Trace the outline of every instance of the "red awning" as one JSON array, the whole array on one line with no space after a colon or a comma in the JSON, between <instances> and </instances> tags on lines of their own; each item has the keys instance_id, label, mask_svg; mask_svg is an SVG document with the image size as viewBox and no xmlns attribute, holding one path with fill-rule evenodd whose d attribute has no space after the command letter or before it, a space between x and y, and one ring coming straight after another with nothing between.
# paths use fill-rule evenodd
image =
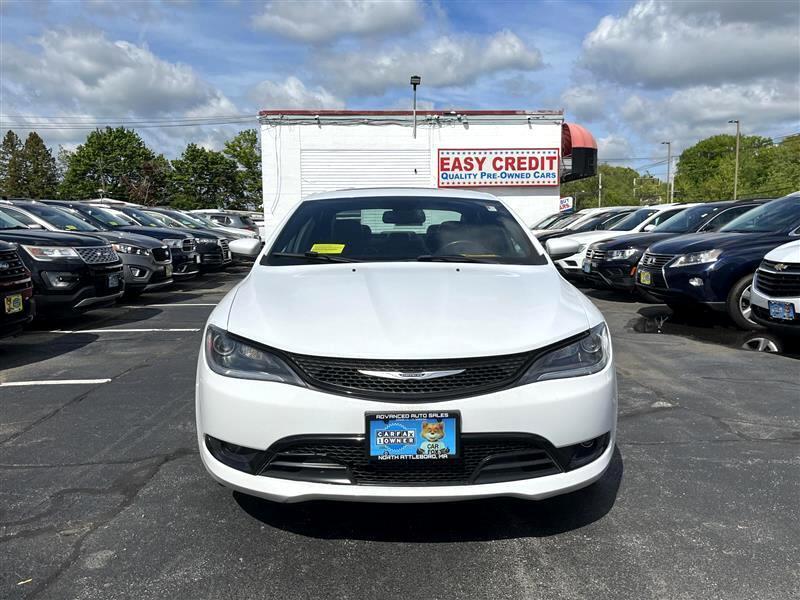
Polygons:
<instances>
[{"instance_id":1,"label":"red awning","mask_svg":"<svg viewBox=\"0 0 800 600\"><path fill-rule=\"evenodd\" d=\"M595 140L591 133L585 128L577 124L565 123L562 126L562 156L571 156L573 148L586 148L597 149L597 145Z\"/></svg>"}]
</instances>

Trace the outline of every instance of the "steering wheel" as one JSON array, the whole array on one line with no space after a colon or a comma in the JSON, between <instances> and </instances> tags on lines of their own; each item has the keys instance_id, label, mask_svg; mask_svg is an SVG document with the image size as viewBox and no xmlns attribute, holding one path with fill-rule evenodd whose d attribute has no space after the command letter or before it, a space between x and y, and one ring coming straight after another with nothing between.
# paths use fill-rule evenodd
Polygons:
<instances>
[{"instance_id":1,"label":"steering wheel","mask_svg":"<svg viewBox=\"0 0 800 600\"><path fill-rule=\"evenodd\" d=\"M469 240L458 240L447 243L437 250L436 255L450 255L465 254L469 253L474 254L485 254L489 253L488 249L483 245L477 242Z\"/></svg>"}]
</instances>

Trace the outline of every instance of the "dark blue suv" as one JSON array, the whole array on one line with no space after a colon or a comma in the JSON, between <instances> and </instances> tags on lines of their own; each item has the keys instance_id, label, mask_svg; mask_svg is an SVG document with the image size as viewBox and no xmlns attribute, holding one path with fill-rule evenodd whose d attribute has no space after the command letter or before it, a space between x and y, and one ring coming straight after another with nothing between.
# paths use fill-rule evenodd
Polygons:
<instances>
[{"instance_id":1,"label":"dark blue suv","mask_svg":"<svg viewBox=\"0 0 800 600\"><path fill-rule=\"evenodd\" d=\"M727 313L736 325L744 329L758 328L758 324L751 318L750 294L753 275L767 252L800 236L800 191L756 208L736 218L715 234L690 234L658 242L648 248L637 267L636 286L676 310L683 310L688 306L698 303Z\"/></svg>"}]
</instances>

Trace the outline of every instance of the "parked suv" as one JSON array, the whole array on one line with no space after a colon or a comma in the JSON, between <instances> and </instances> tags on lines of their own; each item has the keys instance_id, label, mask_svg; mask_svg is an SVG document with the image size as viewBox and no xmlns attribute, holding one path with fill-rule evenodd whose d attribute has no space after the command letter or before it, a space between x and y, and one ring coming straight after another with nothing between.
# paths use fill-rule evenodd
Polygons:
<instances>
[{"instance_id":1,"label":"parked suv","mask_svg":"<svg viewBox=\"0 0 800 600\"><path fill-rule=\"evenodd\" d=\"M91 235L59 233L48 231L30 229L19 221L0 213L0 240L17 244L20 258L31 273L36 301L37 314L80 311L112 305L124 293L124 281L122 262L112 247L105 240Z\"/></svg>"},{"instance_id":2,"label":"parked suv","mask_svg":"<svg viewBox=\"0 0 800 600\"><path fill-rule=\"evenodd\" d=\"M159 223L153 220L145 224L138 223L115 207L72 201L49 201L43 201L47 204L68 208L81 218L100 229L124 232L147 236L159 240L170 249L172 263L173 279L185 279L195 277L199 271L199 256L196 251L196 240L192 234L162 227Z\"/></svg>"},{"instance_id":3,"label":"parked suv","mask_svg":"<svg viewBox=\"0 0 800 600\"><path fill-rule=\"evenodd\" d=\"M155 238L119 231L101 229L69 212L70 209L47 205L36 201L12 201L9 203L0 201L0 212L7 214L29 226L42 227L48 230L87 233L93 234L110 242L123 262L126 296L131 297L165 287L173 282L172 275L173 268L169 248Z\"/></svg>"},{"instance_id":4,"label":"parked suv","mask_svg":"<svg viewBox=\"0 0 800 600\"><path fill-rule=\"evenodd\" d=\"M630 292L636 289L635 282L636 266L647 248L654 243L688 233L702 232L707 233L717 231L733 219L759 205L752 201L738 202L726 201L702 204L688 208L666 220L649 232L640 233L589 245L583 265L583 277L591 284Z\"/></svg>"},{"instance_id":5,"label":"parked suv","mask_svg":"<svg viewBox=\"0 0 800 600\"><path fill-rule=\"evenodd\" d=\"M16 334L28 323L32 320L34 315L33 286L30 273L19 256L15 244L0 241L0 307L0 338Z\"/></svg>"},{"instance_id":6,"label":"parked suv","mask_svg":"<svg viewBox=\"0 0 800 600\"><path fill-rule=\"evenodd\" d=\"M757 270L754 278L751 299L752 316L755 321L768 327L792 333L800 334L800 239L778 247L767 254Z\"/></svg>"},{"instance_id":7,"label":"parked suv","mask_svg":"<svg viewBox=\"0 0 800 600\"><path fill-rule=\"evenodd\" d=\"M199 266L203 269L213 269L228 266L232 261L232 256L230 251L228 238L224 235L207 228L200 222L176 210L153 208L140 208L139 211L160 222L163 226L176 228L191 232L196 236L198 244L197 250L200 257Z\"/></svg>"},{"instance_id":8,"label":"parked suv","mask_svg":"<svg viewBox=\"0 0 800 600\"><path fill-rule=\"evenodd\" d=\"M698 303L727 313L737 326L748 330L759 326L751 315L751 287L753 275L766 254L770 251L800 235L800 192L772 201L744 213L714 234L691 234L655 243L647 249L637 268L637 284L646 292L676 310Z\"/></svg>"},{"instance_id":9,"label":"parked suv","mask_svg":"<svg viewBox=\"0 0 800 600\"><path fill-rule=\"evenodd\" d=\"M191 211L194 217L195 213L203 215L212 221L223 227L239 229L248 231L258 235L259 230L256 224L248 215L244 214L221 210L217 211L205 209L195 211Z\"/></svg>"}]
</instances>

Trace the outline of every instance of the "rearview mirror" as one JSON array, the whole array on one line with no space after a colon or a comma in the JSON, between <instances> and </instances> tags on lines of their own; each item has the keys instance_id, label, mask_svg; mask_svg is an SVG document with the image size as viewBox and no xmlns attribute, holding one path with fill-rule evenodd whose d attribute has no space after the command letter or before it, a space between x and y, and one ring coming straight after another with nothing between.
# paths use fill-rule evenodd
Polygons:
<instances>
[{"instance_id":1,"label":"rearview mirror","mask_svg":"<svg viewBox=\"0 0 800 600\"><path fill-rule=\"evenodd\" d=\"M255 257L260 253L262 245L261 241L253 238L240 238L229 242L229 250L234 254L249 257Z\"/></svg>"},{"instance_id":2,"label":"rearview mirror","mask_svg":"<svg viewBox=\"0 0 800 600\"><path fill-rule=\"evenodd\" d=\"M649 232L655 229L656 226L652 224L646 225L643 229L644 232Z\"/></svg>"},{"instance_id":3,"label":"rearview mirror","mask_svg":"<svg viewBox=\"0 0 800 600\"><path fill-rule=\"evenodd\" d=\"M548 254L552 260L556 261L573 255L579 252L580 248L579 242L566 238L553 238L546 241L545 247Z\"/></svg>"}]
</instances>

